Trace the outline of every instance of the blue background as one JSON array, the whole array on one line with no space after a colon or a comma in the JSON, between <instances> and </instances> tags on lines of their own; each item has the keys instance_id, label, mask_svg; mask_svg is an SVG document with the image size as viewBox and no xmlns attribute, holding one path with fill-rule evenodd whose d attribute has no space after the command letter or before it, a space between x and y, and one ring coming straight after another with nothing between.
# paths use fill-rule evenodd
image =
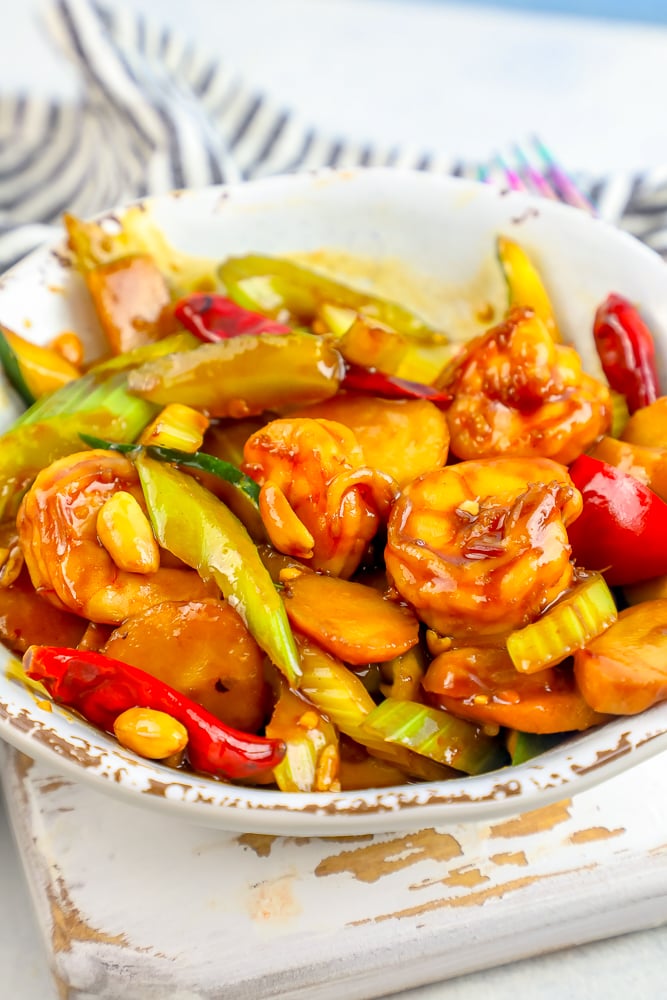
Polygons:
<instances>
[{"instance_id":1,"label":"blue background","mask_svg":"<svg viewBox=\"0 0 667 1000\"><path fill-rule=\"evenodd\" d=\"M482 6L548 13L559 13L592 17L600 17L648 23L667 24L667 0L635 0L631 3L626 0L485 0L477 6Z\"/></svg>"}]
</instances>

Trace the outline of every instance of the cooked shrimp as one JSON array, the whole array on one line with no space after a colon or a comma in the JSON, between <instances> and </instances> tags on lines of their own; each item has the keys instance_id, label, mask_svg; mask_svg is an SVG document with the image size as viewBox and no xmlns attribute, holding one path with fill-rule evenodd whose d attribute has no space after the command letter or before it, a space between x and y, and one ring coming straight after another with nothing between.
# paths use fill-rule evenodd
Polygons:
<instances>
[{"instance_id":1,"label":"cooked shrimp","mask_svg":"<svg viewBox=\"0 0 667 1000\"><path fill-rule=\"evenodd\" d=\"M598 437L609 429L611 422L611 399L608 387L583 371L580 358L575 349L555 343L543 322L531 310L514 308L502 323L471 343L438 380L439 387L452 392L455 398L447 413L453 453L463 460L509 455L517 457L548 457L564 464L570 464Z\"/></svg>"},{"instance_id":2,"label":"cooked shrimp","mask_svg":"<svg viewBox=\"0 0 667 1000\"><path fill-rule=\"evenodd\" d=\"M548 459L524 459L502 458L459 463L425 475L405 488L393 507L388 524L388 539L385 556L388 573L400 596L412 604L420 618L439 633L472 641L477 645L528 623L570 586L573 576L566 526L580 513L582 502L564 467Z\"/></svg>"},{"instance_id":3,"label":"cooked shrimp","mask_svg":"<svg viewBox=\"0 0 667 1000\"><path fill-rule=\"evenodd\" d=\"M358 566L370 541L375 535L397 491L396 483L391 477L365 466L363 452L353 432L335 420L296 418L274 420L249 438L244 447L244 469L261 485L260 508L265 526L273 545L285 554L310 560L309 565L342 577L349 577Z\"/></svg>"},{"instance_id":4,"label":"cooked shrimp","mask_svg":"<svg viewBox=\"0 0 667 1000\"><path fill-rule=\"evenodd\" d=\"M97 533L97 515L108 499L120 491L130 493L143 506L143 498L137 472L131 462L123 456L106 450L92 450L73 454L56 461L40 472L22 501L17 518L19 540L33 585L39 594L58 608L71 611L96 623L118 624L129 616L165 600L199 599L211 595L211 586L204 583L194 570L159 566L154 572L144 573L121 569L100 542Z\"/></svg>"}]
</instances>

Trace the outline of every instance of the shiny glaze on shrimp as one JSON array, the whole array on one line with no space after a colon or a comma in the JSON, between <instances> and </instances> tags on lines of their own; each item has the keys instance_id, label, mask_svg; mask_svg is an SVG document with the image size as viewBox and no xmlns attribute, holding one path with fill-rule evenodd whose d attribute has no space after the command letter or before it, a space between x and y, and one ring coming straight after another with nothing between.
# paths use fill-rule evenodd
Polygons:
<instances>
[{"instance_id":1,"label":"shiny glaze on shrimp","mask_svg":"<svg viewBox=\"0 0 667 1000\"><path fill-rule=\"evenodd\" d=\"M607 386L583 372L580 358L574 348L555 343L543 322L529 309L516 308L511 310L505 321L471 343L439 377L438 386L453 393L454 400L447 412L453 454L464 460L509 455L517 457L547 457L568 465L611 426L611 398Z\"/></svg>"},{"instance_id":2,"label":"shiny glaze on shrimp","mask_svg":"<svg viewBox=\"0 0 667 1000\"><path fill-rule=\"evenodd\" d=\"M295 417L274 420L249 438L244 447L244 470L261 485L260 506L263 521L273 545L285 554L309 560L309 566L348 578L357 567L370 541L375 535L397 491L396 483L390 476L364 466L363 452L353 432L336 421Z\"/></svg>"},{"instance_id":3,"label":"shiny glaze on shrimp","mask_svg":"<svg viewBox=\"0 0 667 1000\"><path fill-rule=\"evenodd\" d=\"M146 574L119 569L97 537L97 514L109 497L120 490L130 492L143 506L143 498L138 475L132 463L122 455L103 450L90 450L70 455L56 461L40 472L21 503L17 518L18 537L33 585L39 594L58 608L68 610L97 623L118 624L129 616L165 600L201 599L212 594L211 588L193 570L160 566L157 571Z\"/></svg>"},{"instance_id":4,"label":"shiny glaze on shrimp","mask_svg":"<svg viewBox=\"0 0 667 1000\"><path fill-rule=\"evenodd\" d=\"M389 520L385 557L388 574L400 596L413 605L419 617L439 633L480 644L527 624L570 586L573 576L566 526L580 513L582 502L564 467L548 459L524 459L502 458L459 463L425 475L407 486L394 505Z\"/></svg>"}]
</instances>

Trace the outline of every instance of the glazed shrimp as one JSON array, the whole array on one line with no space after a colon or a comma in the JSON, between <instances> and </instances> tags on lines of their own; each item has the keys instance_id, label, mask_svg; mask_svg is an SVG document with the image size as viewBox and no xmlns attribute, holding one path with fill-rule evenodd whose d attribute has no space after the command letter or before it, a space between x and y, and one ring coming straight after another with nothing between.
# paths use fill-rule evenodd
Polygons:
<instances>
[{"instance_id":1,"label":"glazed shrimp","mask_svg":"<svg viewBox=\"0 0 667 1000\"><path fill-rule=\"evenodd\" d=\"M438 386L452 392L454 399L447 415L451 438L451 451L462 460L509 455L517 457L547 457L568 465L611 426L611 397L607 386L583 372L580 358L574 348L556 344L542 321L529 309L514 308L502 323L475 341L447 368L438 381Z\"/></svg>"},{"instance_id":2,"label":"glazed shrimp","mask_svg":"<svg viewBox=\"0 0 667 1000\"><path fill-rule=\"evenodd\" d=\"M53 463L40 472L21 503L17 518L18 538L32 582L37 592L58 608L71 611L96 623L117 624L128 617L165 600L197 600L211 595L211 589L194 570L164 567L145 573L120 568L98 539L97 521L98 513L109 498L120 491L130 493L143 507L143 498L137 472L131 462L123 456L106 450L91 450L70 455Z\"/></svg>"},{"instance_id":3,"label":"glazed shrimp","mask_svg":"<svg viewBox=\"0 0 667 1000\"><path fill-rule=\"evenodd\" d=\"M363 452L353 432L335 420L296 418L274 420L249 438L244 447L244 470L261 485L260 510L265 527L274 546L285 554L309 560L312 567L348 578L358 566L370 540L374 537L397 491L396 483L390 476L365 466Z\"/></svg>"},{"instance_id":4,"label":"glazed shrimp","mask_svg":"<svg viewBox=\"0 0 667 1000\"><path fill-rule=\"evenodd\" d=\"M548 459L504 459L465 462L426 474L406 487L393 507L388 524L388 538L385 556L388 574L400 596L412 604L420 618L437 632L479 645L530 622L571 585L573 574L566 527L581 511L582 502L564 467Z\"/></svg>"}]
</instances>

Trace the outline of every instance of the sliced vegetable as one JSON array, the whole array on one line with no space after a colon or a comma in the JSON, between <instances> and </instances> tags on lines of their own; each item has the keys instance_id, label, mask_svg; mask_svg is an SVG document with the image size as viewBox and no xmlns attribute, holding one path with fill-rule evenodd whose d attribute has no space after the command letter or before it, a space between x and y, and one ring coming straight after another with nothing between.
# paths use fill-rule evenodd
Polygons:
<instances>
[{"instance_id":1,"label":"sliced vegetable","mask_svg":"<svg viewBox=\"0 0 667 1000\"><path fill-rule=\"evenodd\" d=\"M604 372L612 389L625 396L630 413L655 401L660 394L653 337L647 325L634 305L620 295L613 293L598 307L595 315L593 332L596 346Z\"/></svg>"},{"instance_id":2,"label":"sliced vegetable","mask_svg":"<svg viewBox=\"0 0 667 1000\"><path fill-rule=\"evenodd\" d=\"M266 410L315 402L335 394L343 374L343 363L340 354L323 338L301 333L282 335L268 334L261 336L242 335L215 343L202 345L195 351L170 355L144 365L130 373L128 378L130 389L141 397L163 405L172 402L184 403L206 411L213 416L244 417Z\"/></svg>"},{"instance_id":3,"label":"sliced vegetable","mask_svg":"<svg viewBox=\"0 0 667 1000\"><path fill-rule=\"evenodd\" d=\"M270 721L266 728L266 736L284 741L286 749L285 757L274 770L274 777L281 791L318 791L323 792L340 790L339 775L339 755L338 737L335 726L317 710L283 684Z\"/></svg>"},{"instance_id":4,"label":"sliced vegetable","mask_svg":"<svg viewBox=\"0 0 667 1000\"><path fill-rule=\"evenodd\" d=\"M105 654L144 670L199 704L228 726L248 732L259 732L266 719L269 690L264 678L264 654L244 625L238 614L228 603L217 598L163 601L131 616L104 638L98 648Z\"/></svg>"},{"instance_id":5,"label":"sliced vegetable","mask_svg":"<svg viewBox=\"0 0 667 1000\"><path fill-rule=\"evenodd\" d=\"M397 744L445 765L470 774L477 774L492 770L503 765L506 761L505 752L497 739L486 734L482 728L443 711L413 702L387 698L365 718L362 727L367 733L380 737L387 742Z\"/></svg>"},{"instance_id":6,"label":"sliced vegetable","mask_svg":"<svg viewBox=\"0 0 667 1000\"><path fill-rule=\"evenodd\" d=\"M284 596L287 615L294 626L315 641L324 649L348 663L361 665L389 660L415 646L418 641L419 622L413 612L405 606L387 599L371 587L332 576L305 572L285 580Z\"/></svg>"},{"instance_id":7,"label":"sliced vegetable","mask_svg":"<svg viewBox=\"0 0 667 1000\"><path fill-rule=\"evenodd\" d=\"M57 459L80 449L80 434L85 431L113 440L126 441L134 439L154 415L156 408L151 404L129 394L126 389L126 376L120 373L99 384L94 375L90 374L41 399L22 415L14 425L0 440L0 517L5 513L8 505L31 481L38 471Z\"/></svg>"},{"instance_id":8,"label":"sliced vegetable","mask_svg":"<svg viewBox=\"0 0 667 1000\"><path fill-rule=\"evenodd\" d=\"M278 335L292 333L290 327L272 320L261 314L249 310L239 305L224 295L212 293L194 293L178 301L174 307L174 316L185 328L205 342L215 342L244 334L249 335L258 335L269 333Z\"/></svg>"},{"instance_id":9,"label":"sliced vegetable","mask_svg":"<svg viewBox=\"0 0 667 1000\"><path fill-rule=\"evenodd\" d=\"M169 466L140 453L134 459L140 478L153 528L160 545L197 570L204 580L215 579L224 596L237 611L258 643L293 686L297 687L301 671L298 655L283 603L244 526L224 504L192 478Z\"/></svg>"},{"instance_id":10,"label":"sliced vegetable","mask_svg":"<svg viewBox=\"0 0 667 1000\"><path fill-rule=\"evenodd\" d=\"M280 741L247 734L226 726L208 711L156 678L135 667L93 651L76 651L68 648L32 646L24 656L24 669L30 679L41 682L55 701L77 711L95 726L111 733L120 714L134 707L155 709L168 714L184 726L188 734L187 756L195 770L234 780L250 779L277 766L284 754L284 744Z\"/></svg>"},{"instance_id":11,"label":"sliced vegetable","mask_svg":"<svg viewBox=\"0 0 667 1000\"><path fill-rule=\"evenodd\" d=\"M237 300L238 294L247 280L265 277L272 279L274 309L284 308L306 320L312 320L317 314L319 307L325 303L352 309L378 321L399 333L422 340L444 342L443 334L433 329L420 317L406 307L344 284L324 274L288 259L252 254L243 257L229 258L220 266L219 274L231 298ZM247 305L247 298L241 304Z\"/></svg>"},{"instance_id":12,"label":"sliced vegetable","mask_svg":"<svg viewBox=\"0 0 667 1000\"><path fill-rule=\"evenodd\" d=\"M574 668L578 683L585 698L596 710L616 715L632 715L643 711L656 703L667 699L667 598L642 603L621 612L616 623L576 654Z\"/></svg>"},{"instance_id":13,"label":"sliced vegetable","mask_svg":"<svg viewBox=\"0 0 667 1000\"><path fill-rule=\"evenodd\" d=\"M403 773L426 780L444 780L457 774L454 770L414 753L407 748L387 743L382 737L368 731L362 725L364 720L375 707L375 703L360 678L336 659L305 638L297 634L296 638L300 653L303 672L300 692L335 724L339 731L368 749L372 755L400 767Z\"/></svg>"},{"instance_id":14,"label":"sliced vegetable","mask_svg":"<svg viewBox=\"0 0 667 1000\"><path fill-rule=\"evenodd\" d=\"M588 455L582 455L570 467L571 480L583 496L583 512L567 529L574 559L582 568L602 571L609 585L626 585L667 573L667 503L632 476Z\"/></svg>"},{"instance_id":15,"label":"sliced vegetable","mask_svg":"<svg viewBox=\"0 0 667 1000\"><path fill-rule=\"evenodd\" d=\"M547 610L535 621L521 629L513 632L507 637L507 648L516 669L522 673L533 673L562 662L574 651L581 648L610 625L618 617L613 597L602 575L594 573L580 581L572 591Z\"/></svg>"},{"instance_id":16,"label":"sliced vegetable","mask_svg":"<svg viewBox=\"0 0 667 1000\"><path fill-rule=\"evenodd\" d=\"M385 374L381 372L360 367L356 365L349 365L342 380L341 388L349 391L367 394L392 399L427 400L441 407L447 407L452 401L452 395L436 388Z\"/></svg>"},{"instance_id":17,"label":"sliced vegetable","mask_svg":"<svg viewBox=\"0 0 667 1000\"><path fill-rule=\"evenodd\" d=\"M553 308L544 284L536 268L522 247L515 242L503 236L497 238L497 253L508 288L509 305L532 309L543 322L556 342L561 342L561 337L556 321Z\"/></svg>"},{"instance_id":18,"label":"sliced vegetable","mask_svg":"<svg viewBox=\"0 0 667 1000\"><path fill-rule=\"evenodd\" d=\"M429 702L435 706L482 725L494 725L536 734L556 734L572 730L585 730L605 720L604 716L595 712L583 698L576 684L571 666L565 664L524 675L517 671L506 649L498 647L463 647L438 654L429 665L423 683Z\"/></svg>"}]
</instances>

